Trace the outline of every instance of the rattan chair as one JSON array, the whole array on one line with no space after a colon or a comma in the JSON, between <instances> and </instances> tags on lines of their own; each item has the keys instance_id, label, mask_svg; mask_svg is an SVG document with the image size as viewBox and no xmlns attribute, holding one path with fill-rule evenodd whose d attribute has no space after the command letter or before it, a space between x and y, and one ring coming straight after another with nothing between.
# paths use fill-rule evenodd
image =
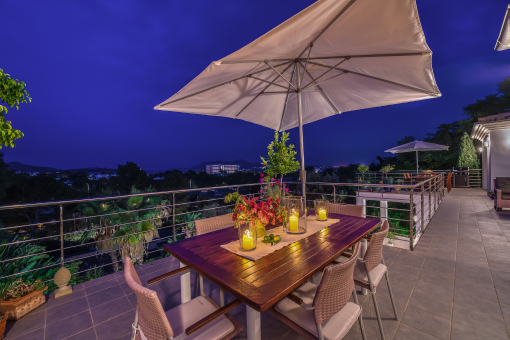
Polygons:
<instances>
[{"instance_id":1,"label":"rattan chair","mask_svg":"<svg viewBox=\"0 0 510 340\"><path fill-rule=\"evenodd\" d=\"M332 266L326 267L322 275L319 286L308 282L301 286L267 311L288 326L308 339L315 340L342 339L358 319L363 338L366 340L362 317L362 311L357 298L353 277L353 273L360 250L359 242L355 247L354 255L348 261ZM349 301L351 294L355 303Z\"/></svg>"},{"instance_id":2,"label":"rattan chair","mask_svg":"<svg viewBox=\"0 0 510 340\"><path fill-rule=\"evenodd\" d=\"M355 205L328 203L330 202L327 203L327 209L328 213L334 213L346 215L359 217L363 217L363 206L361 205Z\"/></svg>"},{"instance_id":3,"label":"rattan chair","mask_svg":"<svg viewBox=\"0 0 510 340\"><path fill-rule=\"evenodd\" d=\"M242 302L236 299L221 309L210 297L200 296L165 312L155 291L143 287L130 258L126 257L124 261L124 274L126 282L136 295L137 301L135 318L131 340L152 340L175 339L219 339L226 340L231 339L241 332L242 326L226 312L238 305ZM164 278L187 272L189 268L185 267L164 275ZM149 281L154 283L164 279L160 277Z\"/></svg>"},{"instance_id":4,"label":"rattan chair","mask_svg":"<svg viewBox=\"0 0 510 340\"><path fill-rule=\"evenodd\" d=\"M386 278L386 283L388 288L391 301L395 315L395 319L398 320L397 312L388 276L388 270L384 263L382 251L383 251L383 243L386 236L389 231L389 223L385 219L380 232L374 233L371 237L367 250L363 259L358 259L354 271L354 281L356 285L370 290L381 334L382 340L385 340L380 314L375 295L377 286L379 285L384 275Z\"/></svg>"},{"instance_id":5,"label":"rattan chair","mask_svg":"<svg viewBox=\"0 0 510 340\"><path fill-rule=\"evenodd\" d=\"M194 221L197 234L197 236L200 235L230 227L234 226L233 217L233 213L222 215L210 218L197 220ZM195 283L195 298L199 293L199 286L200 288L201 295L203 295L203 277L197 273ZM220 303L222 307L224 304L224 292L220 288Z\"/></svg>"}]
</instances>

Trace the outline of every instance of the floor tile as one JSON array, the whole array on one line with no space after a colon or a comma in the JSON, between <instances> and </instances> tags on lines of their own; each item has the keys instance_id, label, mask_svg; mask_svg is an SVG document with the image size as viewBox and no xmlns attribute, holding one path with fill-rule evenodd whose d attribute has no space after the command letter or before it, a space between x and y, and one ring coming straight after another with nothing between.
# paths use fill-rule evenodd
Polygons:
<instances>
[{"instance_id":1,"label":"floor tile","mask_svg":"<svg viewBox=\"0 0 510 340\"><path fill-rule=\"evenodd\" d=\"M119 315L127 312L133 310L133 307L127 297L124 296L117 299L108 302L97 307L90 309L94 325L96 325L115 317Z\"/></svg>"},{"instance_id":2,"label":"floor tile","mask_svg":"<svg viewBox=\"0 0 510 340\"><path fill-rule=\"evenodd\" d=\"M92 327L92 319L88 310L51 324L46 327L46 331L45 336L46 339L58 340L63 339L83 331L88 328Z\"/></svg>"},{"instance_id":3,"label":"floor tile","mask_svg":"<svg viewBox=\"0 0 510 340\"><path fill-rule=\"evenodd\" d=\"M402 320L402 323L418 329L424 332L432 335L441 339L449 340L450 334L450 320L443 318L433 314L427 312L414 307L408 306Z\"/></svg>"},{"instance_id":4,"label":"floor tile","mask_svg":"<svg viewBox=\"0 0 510 340\"><path fill-rule=\"evenodd\" d=\"M47 315L46 324L48 325L54 323L71 316L82 312L89 309L89 308L86 296L78 299L70 301L66 303L47 309Z\"/></svg>"},{"instance_id":5,"label":"floor tile","mask_svg":"<svg viewBox=\"0 0 510 340\"><path fill-rule=\"evenodd\" d=\"M488 333L497 337L503 337L507 336L507 334L504 322L502 319L492 317L492 316L475 311L469 308L465 308L457 304L454 304L453 313L453 321L464 325L470 327L472 327L484 333Z\"/></svg>"},{"instance_id":6,"label":"floor tile","mask_svg":"<svg viewBox=\"0 0 510 340\"><path fill-rule=\"evenodd\" d=\"M395 337L394 340L437 340L437 338L429 334L423 332L415 328L409 326L405 324L401 323L398 329Z\"/></svg>"},{"instance_id":7,"label":"floor tile","mask_svg":"<svg viewBox=\"0 0 510 340\"><path fill-rule=\"evenodd\" d=\"M70 337L65 339L66 340L95 340L97 339L95 331L96 330L92 327L85 330Z\"/></svg>"},{"instance_id":8,"label":"floor tile","mask_svg":"<svg viewBox=\"0 0 510 340\"><path fill-rule=\"evenodd\" d=\"M28 333L32 332L45 326L46 316L46 310L38 311L39 312L34 311L26 315L19 320L15 321L7 321L5 333L5 340L12 339Z\"/></svg>"},{"instance_id":9,"label":"floor tile","mask_svg":"<svg viewBox=\"0 0 510 340\"><path fill-rule=\"evenodd\" d=\"M113 287L112 287L87 296L89 303L90 308L93 308L98 306L102 304L118 298L122 296L126 296L124 292L120 286L118 285Z\"/></svg>"},{"instance_id":10,"label":"floor tile","mask_svg":"<svg viewBox=\"0 0 510 340\"><path fill-rule=\"evenodd\" d=\"M471 309L471 310L497 318L502 319L502 315L499 307L499 303L493 300L489 300L472 294L466 293L459 291L455 291L454 304L467 308Z\"/></svg>"},{"instance_id":11,"label":"floor tile","mask_svg":"<svg viewBox=\"0 0 510 340\"><path fill-rule=\"evenodd\" d=\"M452 324L452 331L451 340L497 340L501 339L488 334L480 332L474 329L458 323L454 322Z\"/></svg>"},{"instance_id":12,"label":"floor tile","mask_svg":"<svg viewBox=\"0 0 510 340\"><path fill-rule=\"evenodd\" d=\"M498 299L496 292L494 288L478 284L471 281L467 279L460 279L455 281L455 290L457 291L469 293L475 295L491 300L497 301Z\"/></svg>"},{"instance_id":13,"label":"floor tile","mask_svg":"<svg viewBox=\"0 0 510 340\"><path fill-rule=\"evenodd\" d=\"M107 340L116 339L126 335L131 332L131 326L134 321L135 313L133 310L124 314L118 316L105 322L95 326L97 338L99 340Z\"/></svg>"}]
</instances>

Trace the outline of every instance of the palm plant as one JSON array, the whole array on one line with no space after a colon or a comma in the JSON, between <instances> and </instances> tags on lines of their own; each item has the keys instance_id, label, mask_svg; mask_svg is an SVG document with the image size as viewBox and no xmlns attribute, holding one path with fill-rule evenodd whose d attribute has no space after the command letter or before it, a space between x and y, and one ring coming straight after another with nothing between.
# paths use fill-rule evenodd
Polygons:
<instances>
[{"instance_id":1,"label":"palm plant","mask_svg":"<svg viewBox=\"0 0 510 340\"><path fill-rule=\"evenodd\" d=\"M95 239L98 250L103 252L108 251L114 267L114 271L118 271L117 256L124 258L129 255L135 264L141 264L147 251L148 245L158 234L157 228L161 226L163 218L169 216L168 201L154 196L147 197L141 196L137 196L124 200L118 200L100 203L96 202L88 202L80 207L81 215L86 216L92 216L87 221L89 231L83 232L83 239ZM139 194L143 192L132 187L130 194ZM153 189L149 189L144 192L153 192Z\"/></svg>"},{"instance_id":2,"label":"palm plant","mask_svg":"<svg viewBox=\"0 0 510 340\"><path fill-rule=\"evenodd\" d=\"M188 238L192 237L194 233L195 227L194 221L198 219L200 217L201 213L192 212L187 214L183 216L182 220L186 223L183 229L186 234L186 238Z\"/></svg>"}]
</instances>

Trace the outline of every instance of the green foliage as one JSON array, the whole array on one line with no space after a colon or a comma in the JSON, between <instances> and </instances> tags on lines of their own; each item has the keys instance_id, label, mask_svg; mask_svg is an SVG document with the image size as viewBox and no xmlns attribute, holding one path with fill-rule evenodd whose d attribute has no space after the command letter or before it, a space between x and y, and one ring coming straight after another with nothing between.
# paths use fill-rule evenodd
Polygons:
<instances>
[{"instance_id":1,"label":"green foliage","mask_svg":"<svg viewBox=\"0 0 510 340\"><path fill-rule=\"evenodd\" d=\"M388 165L390 164L383 166L380 170L380 172L384 173L386 176L387 179L387 174L396 168L392 165Z\"/></svg>"},{"instance_id":2,"label":"green foliage","mask_svg":"<svg viewBox=\"0 0 510 340\"><path fill-rule=\"evenodd\" d=\"M461 139L459 158L457 164L458 167L468 167L471 169L479 169L479 162L477 154L472 140L466 132Z\"/></svg>"},{"instance_id":3,"label":"green foliage","mask_svg":"<svg viewBox=\"0 0 510 340\"><path fill-rule=\"evenodd\" d=\"M195 230L195 226L194 221L198 219L200 217L201 213L192 212L185 215L184 214L183 220L186 224L183 229L186 234L186 238L189 238L193 236Z\"/></svg>"},{"instance_id":4,"label":"green foliage","mask_svg":"<svg viewBox=\"0 0 510 340\"><path fill-rule=\"evenodd\" d=\"M275 130L274 139L268 146L268 153L267 160L261 156L264 172L268 178L275 178L299 170L300 166L299 162L295 160L296 151L294 149L294 145L287 145L289 138L289 134L283 131L280 138L278 131Z\"/></svg>"},{"instance_id":5,"label":"green foliage","mask_svg":"<svg viewBox=\"0 0 510 340\"><path fill-rule=\"evenodd\" d=\"M40 290L44 288L44 286L40 280L37 280L32 283L25 283L20 277L19 279L10 281L6 284L0 284L0 301L9 301L23 297L35 291Z\"/></svg>"},{"instance_id":6,"label":"green foliage","mask_svg":"<svg viewBox=\"0 0 510 340\"><path fill-rule=\"evenodd\" d=\"M361 180L357 180L361 183L365 182L364 181L364 173L368 171L369 169L369 167L364 165L365 164L358 164L357 168L358 172L362 173L362 178Z\"/></svg>"},{"instance_id":7,"label":"green foliage","mask_svg":"<svg viewBox=\"0 0 510 340\"><path fill-rule=\"evenodd\" d=\"M12 79L9 74L4 73L3 69L0 69L0 101L7 104L11 108L15 107L19 111L19 104L22 103L31 102L29 95L25 88L26 84L21 81ZM15 147L16 145L14 141L22 137L24 133L11 127L11 122L6 120L5 116L8 112L7 106L0 105L0 150L2 146Z\"/></svg>"}]
</instances>

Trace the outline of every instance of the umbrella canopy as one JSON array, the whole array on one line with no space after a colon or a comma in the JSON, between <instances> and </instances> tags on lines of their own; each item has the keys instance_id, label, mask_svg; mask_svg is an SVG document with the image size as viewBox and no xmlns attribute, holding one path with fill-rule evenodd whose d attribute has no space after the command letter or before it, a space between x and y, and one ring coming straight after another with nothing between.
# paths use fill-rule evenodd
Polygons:
<instances>
[{"instance_id":1,"label":"umbrella canopy","mask_svg":"<svg viewBox=\"0 0 510 340\"><path fill-rule=\"evenodd\" d=\"M417 173L419 172L418 167L418 151L439 151L446 150L450 147L437 144L427 142L419 141L414 141L409 143L408 143L395 147L391 149L385 150L385 152L390 152L394 154L399 153L416 152L416 167Z\"/></svg>"},{"instance_id":2,"label":"umbrella canopy","mask_svg":"<svg viewBox=\"0 0 510 340\"><path fill-rule=\"evenodd\" d=\"M256 40L225 58L212 63L199 75L177 93L159 105L155 109L226 117L243 120L281 131L299 126L303 193L305 177L302 125L344 112L439 97L440 93L434 78L431 62L431 52L426 42L414 0L322 0L313 4Z\"/></svg>"},{"instance_id":3,"label":"umbrella canopy","mask_svg":"<svg viewBox=\"0 0 510 340\"><path fill-rule=\"evenodd\" d=\"M510 48L510 24L508 18L509 20L510 5L508 5L503 22L499 37L498 38L495 48L495 50L500 51L502 51Z\"/></svg>"}]
</instances>

